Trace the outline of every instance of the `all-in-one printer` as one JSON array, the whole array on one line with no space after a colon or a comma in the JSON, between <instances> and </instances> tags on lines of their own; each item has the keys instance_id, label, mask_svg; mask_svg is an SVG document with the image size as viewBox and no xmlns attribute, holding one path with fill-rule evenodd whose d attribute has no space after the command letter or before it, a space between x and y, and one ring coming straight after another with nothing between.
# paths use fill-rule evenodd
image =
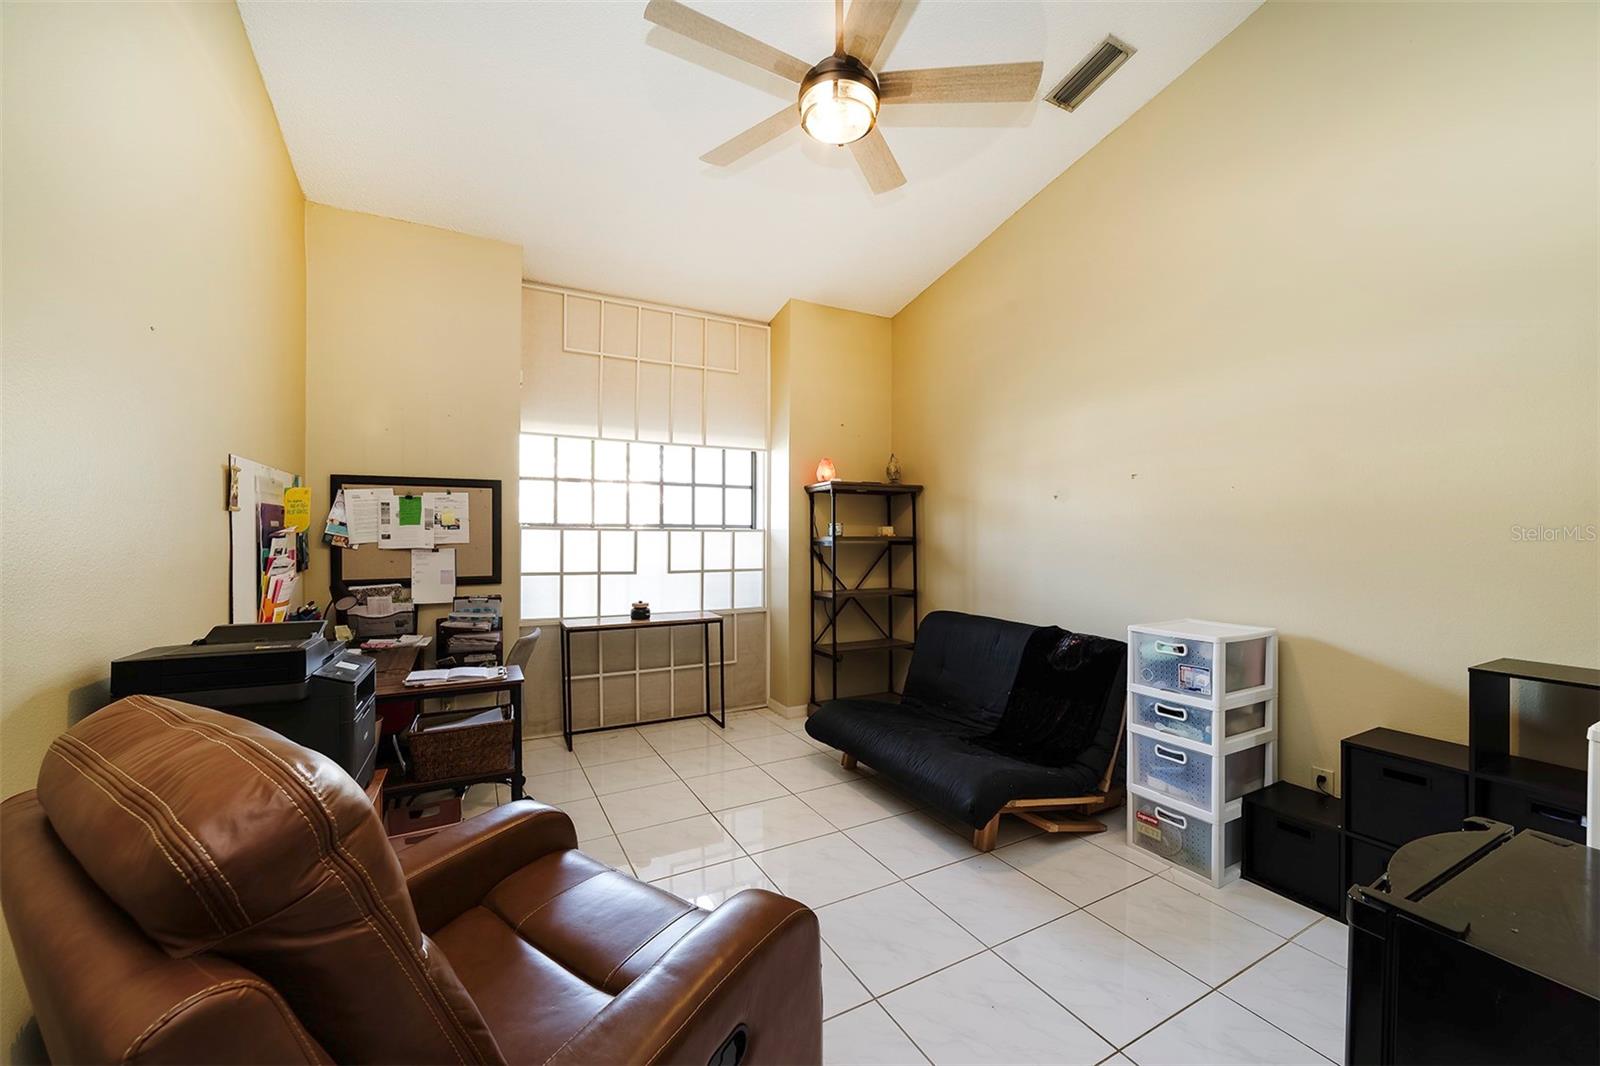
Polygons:
<instances>
[{"instance_id":1,"label":"all-in-one printer","mask_svg":"<svg viewBox=\"0 0 1600 1066\"><path fill-rule=\"evenodd\" d=\"M193 644L152 648L111 662L111 694L115 698L138 694L164 696L224 711L257 723L335 760L365 788L373 774L377 746L375 661L327 638L322 621L218 626Z\"/></svg>"}]
</instances>

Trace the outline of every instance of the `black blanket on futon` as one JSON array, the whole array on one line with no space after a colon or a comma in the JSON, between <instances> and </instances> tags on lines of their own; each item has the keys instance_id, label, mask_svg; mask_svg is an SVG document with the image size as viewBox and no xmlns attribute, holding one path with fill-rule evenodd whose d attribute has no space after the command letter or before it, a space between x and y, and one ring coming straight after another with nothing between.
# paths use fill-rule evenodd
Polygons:
<instances>
[{"instance_id":1,"label":"black blanket on futon","mask_svg":"<svg viewBox=\"0 0 1600 1066\"><path fill-rule=\"evenodd\" d=\"M996 730L974 742L996 752L1046 766L1059 767L1074 763L1093 742L1108 689L1125 673L1126 643L1049 626L1040 628L1028 641L1006 706Z\"/></svg>"}]
</instances>

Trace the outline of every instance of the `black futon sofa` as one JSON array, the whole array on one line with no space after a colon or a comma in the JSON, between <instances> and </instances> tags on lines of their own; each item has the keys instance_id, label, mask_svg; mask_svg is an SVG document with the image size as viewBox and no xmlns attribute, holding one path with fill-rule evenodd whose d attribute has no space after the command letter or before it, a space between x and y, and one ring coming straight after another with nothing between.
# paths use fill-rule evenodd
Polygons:
<instances>
[{"instance_id":1,"label":"black futon sofa","mask_svg":"<svg viewBox=\"0 0 1600 1066\"><path fill-rule=\"evenodd\" d=\"M920 625L903 695L897 702L871 698L839 698L824 703L806 722L807 734L842 751L845 767L860 762L974 831L974 846L985 852L994 846L1001 813L1012 813L1053 832L1094 832L1105 828L1098 821L1044 813L1068 807L1083 815L1121 803L1122 760L1118 757L1124 725L1127 647L1122 641L945 610L929 614Z\"/></svg>"}]
</instances>

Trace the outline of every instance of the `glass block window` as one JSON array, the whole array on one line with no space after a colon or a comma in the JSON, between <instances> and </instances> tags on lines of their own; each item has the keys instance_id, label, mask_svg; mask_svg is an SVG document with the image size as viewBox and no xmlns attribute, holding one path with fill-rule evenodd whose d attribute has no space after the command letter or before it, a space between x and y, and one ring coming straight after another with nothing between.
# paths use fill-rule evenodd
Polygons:
<instances>
[{"instance_id":1,"label":"glass block window","mask_svg":"<svg viewBox=\"0 0 1600 1066\"><path fill-rule=\"evenodd\" d=\"M521 527L522 613L526 620L626 614L634 600L647 600L656 612L697 611L735 612L764 609L765 549L758 490L766 455L756 450L606 440L522 433L520 440L519 514Z\"/></svg>"}]
</instances>

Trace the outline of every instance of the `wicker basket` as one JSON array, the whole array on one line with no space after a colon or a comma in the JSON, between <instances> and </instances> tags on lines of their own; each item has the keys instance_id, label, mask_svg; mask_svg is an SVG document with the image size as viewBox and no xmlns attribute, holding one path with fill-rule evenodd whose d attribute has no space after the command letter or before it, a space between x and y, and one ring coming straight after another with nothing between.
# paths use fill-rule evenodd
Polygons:
<instances>
[{"instance_id":1,"label":"wicker basket","mask_svg":"<svg viewBox=\"0 0 1600 1066\"><path fill-rule=\"evenodd\" d=\"M513 723L501 708L492 708L468 717L444 723L429 725L427 718L419 718L408 734L408 744L413 762L411 776L416 783L476 776L513 771Z\"/></svg>"}]
</instances>

